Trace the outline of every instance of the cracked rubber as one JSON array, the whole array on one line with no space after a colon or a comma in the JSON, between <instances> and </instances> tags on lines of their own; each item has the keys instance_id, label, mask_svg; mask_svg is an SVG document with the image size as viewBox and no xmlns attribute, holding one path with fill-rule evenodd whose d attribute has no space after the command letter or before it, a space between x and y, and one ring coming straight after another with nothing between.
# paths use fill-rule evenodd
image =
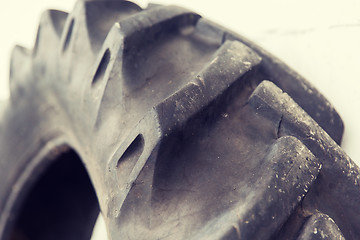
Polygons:
<instances>
[{"instance_id":1,"label":"cracked rubber","mask_svg":"<svg viewBox=\"0 0 360 240\"><path fill-rule=\"evenodd\" d=\"M327 100L309 83L279 60L248 40L185 9L173 6L151 5L145 9L127 1L79 1L70 14L50 9L42 15L34 47L32 51L17 45L12 52L10 75L10 100L2 106L0 128L0 239L89 239L99 210L105 219L108 236L113 239L360 239L359 169L339 146L343 131L343 121Z\"/></svg>"}]
</instances>

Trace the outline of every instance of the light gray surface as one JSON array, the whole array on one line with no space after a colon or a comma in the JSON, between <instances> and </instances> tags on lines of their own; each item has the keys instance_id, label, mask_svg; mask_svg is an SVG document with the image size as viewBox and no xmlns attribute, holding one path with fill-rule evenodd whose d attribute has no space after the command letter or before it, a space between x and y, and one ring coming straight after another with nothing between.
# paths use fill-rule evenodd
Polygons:
<instances>
[{"instance_id":1,"label":"light gray surface","mask_svg":"<svg viewBox=\"0 0 360 240\"><path fill-rule=\"evenodd\" d=\"M359 81L360 67L360 1L351 0L339 1L320 0L316 1L308 0L299 1L291 0L256 0L250 1L228 0L216 1L194 0L159 0L154 2L179 5L189 8L212 20L248 37L283 60L317 87L331 102L343 118L345 125L343 148L358 165L360 164L360 149L357 145L360 138L360 124L358 124L360 115L360 85ZM0 64L0 100L8 98L8 70L10 53L13 45L18 44L31 48L35 39L38 22L41 12L46 9L52 8L70 11L76 1L71 0L30 0L15 0L11 1L4 1L0 10L0 27L2 31L0 41L1 45ZM142 6L146 6L148 1L136 1Z\"/></svg>"}]
</instances>

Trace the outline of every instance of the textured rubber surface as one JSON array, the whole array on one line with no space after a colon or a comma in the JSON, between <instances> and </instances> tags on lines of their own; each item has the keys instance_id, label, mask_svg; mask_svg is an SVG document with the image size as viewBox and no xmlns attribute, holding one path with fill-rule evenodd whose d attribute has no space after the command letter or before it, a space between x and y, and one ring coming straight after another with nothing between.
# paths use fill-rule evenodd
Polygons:
<instances>
[{"instance_id":1,"label":"textured rubber surface","mask_svg":"<svg viewBox=\"0 0 360 240\"><path fill-rule=\"evenodd\" d=\"M11 98L4 111L0 124L0 238L57 239L88 239L100 207L108 229L109 236L114 239L313 239L320 237L356 239L360 238L359 169L338 146L341 141L343 126L341 119L328 101L306 81L278 60L251 42L185 9L155 5L143 10L133 3L121 1L79 1L70 14L52 10L45 12L41 19L35 45L32 51L19 47L15 48L12 55L10 80Z\"/></svg>"}]
</instances>

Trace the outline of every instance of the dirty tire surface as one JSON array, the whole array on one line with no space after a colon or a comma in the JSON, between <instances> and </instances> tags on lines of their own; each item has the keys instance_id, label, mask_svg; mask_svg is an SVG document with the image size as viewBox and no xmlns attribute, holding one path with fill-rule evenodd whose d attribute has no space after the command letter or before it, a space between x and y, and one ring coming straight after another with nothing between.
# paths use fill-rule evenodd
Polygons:
<instances>
[{"instance_id":1,"label":"dirty tire surface","mask_svg":"<svg viewBox=\"0 0 360 240\"><path fill-rule=\"evenodd\" d=\"M359 169L339 146L343 131L343 121L327 100L309 83L279 60L248 40L185 9L173 6L150 5L145 10L127 1L78 1L71 13L53 10L45 11L41 18L34 47L31 51L17 45L12 52L10 75L11 98L1 106L0 138L0 239L89 239L99 211L103 214L110 239L360 239Z\"/></svg>"}]
</instances>

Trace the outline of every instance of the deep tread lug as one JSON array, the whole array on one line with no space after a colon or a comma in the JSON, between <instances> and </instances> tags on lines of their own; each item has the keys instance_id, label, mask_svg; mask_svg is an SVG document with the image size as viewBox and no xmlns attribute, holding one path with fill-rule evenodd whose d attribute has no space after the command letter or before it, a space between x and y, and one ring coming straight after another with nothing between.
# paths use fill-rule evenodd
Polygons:
<instances>
[{"instance_id":1,"label":"deep tread lug","mask_svg":"<svg viewBox=\"0 0 360 240\"><path fill-rule=\"evenodd\" d=\"M11 55L9 80L10 94L12 101L18 101L19 96L20 96L22 91L24 91L23 86L25 84L24 81L31 70L31 51L21 46L15 46L12 51Z\"/></svg>"},{"instance_id":2,"label":"deep tread lug","mask_svg":"<svg viewBox=\"0 0 360 240\"><path fill-rule=\"evenodd\" d=\"M317 213L309 218L305 224L297 240L311 240L332 239L345 240L345 239L340 230L333 220L328 216L325 214Z\"/></svg>"},{"instance_id":3,"label":"deep tread lug","mask_svg":"<svg viewBox=\"0 0 360 240\"><path fill-rule=\"evenodd\" d=\"M226 29L206 19L200 19L198 24L200 29L208 34L218 41L222 42L226 40L237 40L245 44L256 52L264 60L259 71L260 76L256 79L254 79L254 84L258 84L263 80L268 80L273 82L285 92L287 92L312 118L339 144L341 143L344 126L342 120L331 104L325 99L326 98L306 80L275 57L254 43L242 36ZM302 97L303 95L299 94L300 88L302 92L306 92L307 97ZM316 100L317 104L313 104Z\"/></svg>"},{"instance_id":4,"label":"deep tread lug","mask_svg":"<svg viewBox=\"0 0 360 240\"><path fill-rule=\"evenodd\" d=\"M306 193L314 181L320 169L320 163L312 153L296 138L287 136L279 138L271 147L262 167L259 167L259 171L263 176L249 188L257 190L248 192L246 199L242 200L230 211L214 221L210 221L195 239L266 239L277 231L289 217ZM229 232L224 232L227 228ZM301 166L307 166L302 169Z\"/></svg>"},{"instance_id":5,"label":"deep tread lug","mask_svg":"<svg viewBox=\"0 0 360 240\"><path fill-rule=\"evenodd\" d=\"M16 220L21 204L41 175L64 152L69 152L89 176L89 191L94 187L92 206L83 204L86 199L82 193L80 204L94 217L85 224L61 226L69 236L75 229L88 233L97 211L96 194L111 239L265 239L311 238L314 227L334 235L356 240L360 235L360 210L358 206L360 178L360 170L337 144L341 141L343 127L341 119L326 99L303 78L255 44L181 7L152 5L145 9L126 1L96 1L79 0L71 13L49 10L42 15L33 51L17 46L12 53L10 79L11 101L0 107L0 183L0 238L6 238ZM51 218L53 212L44 210L43 214Z\"/></svg>"},{"instance_id":6,"label":"deep tread lug","mask_svg":"<svg viewBox=\"0 0 360 240\"><path fill-rule=\"evenodd\" d=\"M206 65L202 71L196 74L196 78L183 88L165 100L156 107L158 113L160 124L165 133L169 135L169 130L177 126L180 126L186 122L189 118L219 96L236 81L241 81L246 84L247 79L251 77L251 73L256 71L256 67L260 64L261 58L249 48L238 42L229 41L223 44L215 54L211 62ZM228 58L232 59L231 64L226 61ZM218 80L222 78L222 82Z\"/></svg>"},{"instance_id":7,"label":"deep tread lug","mask_svg":"<svg viewBox=\"0 0 360 240\"><path fill-rule=\"evenodd\" d=\"M263 81L250 97L249 104L260 113L265 116L270 118L275 115L283 117L281 128L282 128L282 134L289 135L298 136L302 141L322 163L322 170L319 178L314 186L313 190L308 193L303 205L310 212L315 212L318 210L328 215L335 220L346 238L351 239L355 239L359 234L360 212L356 199L360 199L359 183L360 175L360 169L326 132L302 109L290 98L288 94L284 93L272 83L268 81ZM336 203L341 202L341 205Z\"/></svg>"}]
</instances>

